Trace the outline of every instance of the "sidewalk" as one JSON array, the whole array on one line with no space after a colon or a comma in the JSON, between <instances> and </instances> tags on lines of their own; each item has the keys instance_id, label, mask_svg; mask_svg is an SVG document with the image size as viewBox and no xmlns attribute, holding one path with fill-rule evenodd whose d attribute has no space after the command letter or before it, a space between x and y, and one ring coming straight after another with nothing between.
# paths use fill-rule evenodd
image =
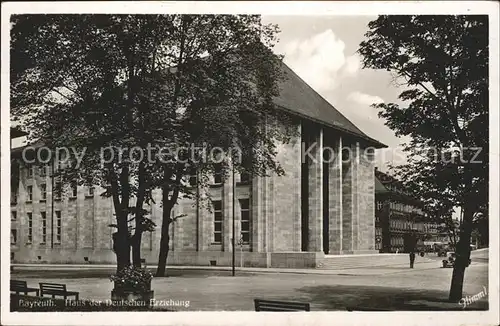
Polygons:
<instances>
[{"instance_id":1,"label":"sidewalk","mask_svg":"<svg viewBox=\"0 0 500 326\"><path fill-rule=\"evenodd\" d=\"M378 275L393 274L405 272L410 272L414 270L433 269L440 267L436 262L423 262L419 264L416 264L414 269L411 269L407 266L401 265L365 268L339 269L330 270L326 269L313 269L268 268L240 267L235 268L236 272L251 273L281 273L304 274L335 275L348 275L352 276L363 275ZM16 270L34 270L42 268L45 270L53 270L66 271L82 269L115 269L117 265L109 264L33 264L10 264ZM194 266L172 265L166 269L177 270L197 270L220 271L232 271L232 266ZM151 269L156 269L157 265L148 265L147 267Z\"/></svg>"}]
</instances>

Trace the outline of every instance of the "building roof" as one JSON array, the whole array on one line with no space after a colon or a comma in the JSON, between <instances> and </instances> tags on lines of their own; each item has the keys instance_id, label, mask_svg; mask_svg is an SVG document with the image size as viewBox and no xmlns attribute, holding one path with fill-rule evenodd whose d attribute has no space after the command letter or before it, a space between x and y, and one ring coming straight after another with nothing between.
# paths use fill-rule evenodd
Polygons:
<instances>
[{"instance_id":1,"label":"building roof","mask_svg":"<svg viewBox=\"0 0 500 326\"><path fill-rule=\"evenodd\" d=\"M379 148L387 147L388 146L370 137L364 133L312 88L285 64L282 64L285 80L280 83L280 96L275 99L275 104L286 110L302 117L330 127L340 131L351 135L356 138L363 140L371 146Z\"/></svg>"},{"instance_id":2,"label":"building roof","mask_svg":"<svg viewBox=\"0 0 500 326\"><path fill-rule=\"evenodd\" d=\"M376 176L375 178L375 192L376 194L387 193L389 192L389 190L385 188L383 184L381 182Z\"/></svg>"},{"instance_id":3,"label":"building roof","mask_svg":"<svg viewBox=\"0 0 500 326\"><path fill-rule=\"evenodd\" d=\"M375 168L375 195L389 196L394 199L399 201L404 202L410 203L415 206L421 206L422 202L418 199L413 197L405 190L402 182L396 178Z\"/></svg>"},{"instance_id":4,"label":"building roof","mask_svg":"<svg viewBox=\"0 0 500 326\"><path fill-rule=\"evenodd\" d=\"M364 133L332 105L313 89L292 70L285 63L281 63L285 79L280 82L280 95L273 100L279 107L293 114L301 117L332 128L355 138L363 141L369 145L378 148L383 148L388 146L370 137ZM20 130L11 127L11 138L21 137L28 134Z\"/></svg>"}]
</instances>

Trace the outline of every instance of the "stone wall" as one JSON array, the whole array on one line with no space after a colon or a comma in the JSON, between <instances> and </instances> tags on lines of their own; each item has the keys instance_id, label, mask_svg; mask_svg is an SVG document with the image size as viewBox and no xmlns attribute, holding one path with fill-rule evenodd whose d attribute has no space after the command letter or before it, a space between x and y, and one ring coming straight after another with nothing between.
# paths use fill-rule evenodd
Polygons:
<instances>
[{"instance_id":1,"label":"stone wall","mask_svg":"<svg viewBox=\"0 0 500 326\"><path fill-rule=\"evenodd\" d=\"M286 173L282 176L255 177L250 184L239 184L239 175L235 174L237 184L235 191L235 226L236 242L240 239L241 211L239 199L250 199L251 231L250 243L236 248L237 261L242 251L245 266L313 266L316 255L323 255L323 208L327 207L329 254L353 253L373 250L375 238L374 217L374 173L372 164L355 143L348 144L337 134L331 134L320 128L309 128L313 139L318 145L313 152L320 162L308 166L308 194L301 194L302 137L295 138L290 143L277 145L277 158ZM62 242L51 246L51 234L55 235L56 225L55 216L52 230L52 190L50 176L41 177L37 171L32 179L27 177L27 169L22 168L18 203L10 209L17 212L17 218L11 225L17 230L17 243L10 246L16 262L114 263L115 256L112 250L112 233L116 230L107 226L115 221L112 199L99 197L103 189L97 189L89 196L87 187L79 187L76 198L70 198L68 188L61 201L54 201L54 210L60 210L62 219ZM169 264L187 264L208 265L212 259L219 265L229 265L232 258L231 247L233 202L232 175L224 184L210 187L206 193L214 200L221 200L224 216L222 244L214 244L214 214L204 205L188 199L181 199L179 204L174 207L172 216L187 214L171 224ZM150 263L156 263L158 255L162 220L161 191L154 191L155 204L146 207L157 226L155 232L143 234L142 255ZM308 210L308 225L301 226L301 195L307 196ZM324 145L334 148L333 159L326 165L321 164L321 151ZM343 164L340 150L341 146L351 146L355 154L352 160ZM47 212L47 240L45 244L41 243L41 211ZM27 244L27 212L33 212L33 240L31 244ZM322 169L329 169L328 198L323 198ZM301 252L301 241L302 227L306 227L309 235L307 252ZM40 201L40 186L43 182L47 185L47 197L46 202ZM33 202L26 202L26 186L33 186ZM302 126L297 124L297 131L302 131ZM324 200L328 200L328 205L323 207Z\"/></svg>"}]
</instances>

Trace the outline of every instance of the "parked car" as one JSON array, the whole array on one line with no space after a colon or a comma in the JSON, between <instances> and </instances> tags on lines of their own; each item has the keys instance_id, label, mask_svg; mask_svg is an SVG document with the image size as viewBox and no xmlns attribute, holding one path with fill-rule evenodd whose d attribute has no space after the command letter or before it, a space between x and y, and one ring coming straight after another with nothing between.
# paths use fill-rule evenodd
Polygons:
<instances>
[{"instance_id":1,"label":"parked car","mask_svg":"<svg viewBox=\"0 0 500 326\"><path fill-rule=\"evenodd\" d=\"M442 260L442 267L445 268L450 267L454 267L456 256L455 252L447 252L446 255L446 259ZM467 267L468 266L471 264L471 259L469 259Z\"/></svg>"}]
</instances>

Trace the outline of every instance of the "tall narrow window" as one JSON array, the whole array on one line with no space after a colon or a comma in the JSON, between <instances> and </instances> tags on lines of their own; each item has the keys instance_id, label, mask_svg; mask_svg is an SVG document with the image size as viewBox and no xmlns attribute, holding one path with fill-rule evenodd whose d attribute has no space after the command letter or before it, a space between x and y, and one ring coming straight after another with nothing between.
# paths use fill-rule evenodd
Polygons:
<instances>
[{"instance_id":1,"label":"tall narrow window","mask_svg":"<svg viewBox=\"0 0 500 326\"><path fill-rule=\"evenodd\" d=\"M28 211L27 216L28 228L28 232L27 243L31 244L33 240L33 224L32 213Z\"/></svg>"},{"instance_id":2,"label":"tall narrow window","mask_svg":"<svg viewBox=\"0 0 500 326\"><path fill-rule=\"evenodd\" d=\"M215 201L213 202L214 214L214 243L218 244L222 243L222 232L223 218L222 205L221 201Z\"/></svg>"},{"instance_id":3,"label":"tall narrow window","mask_svg":"<svg viewBox=\"0 0 500 326\"><path fill-rule=\"evenodd\" d=\"M32 202L33 198L33 186L29 185L28 187L27 185L27 200L28 202Z\"/></svg>"},{"instance_id":4,"label":"tall narrow window","mask_svg":"<svg viewBox=\"0 0 500 326\"><path fill-rule=\"evenodd\" d=\"M33 176L34 170L34 166L31 166L31 165L27 167L27 176L28 178L32 178Z\"/></svg>"},{"instance_id":5,"label":"tall narrow window","mask_svg":"<svg viewBox=\"0 0 500 326\"><path fill-rule=\"evenodd\" d=\"M58 169L60 170L64 168L65 168L66 164L66 154L65 152L61 152L59 157L58 160Z\"/></svg>"},{"instance_id":6,"label":"tall narrow window","mask_svg":"<svg viewBox=\"0 0 500 326\"><path fill-rule=\"evenodd\" d=\"M57 200L61 200L62 194L62 184L60 182L56 182L55 184L54 195L54 199Z\"/></svg>"},{"instance_id":7,"label":"tall narrow window","mask_svg":"<svg viewBox=\"0 0 500 326\"><path fill-rule=\"evenodd\" d=\"M40 199L41 201L45 201L46 199L47 193L46 184L41 184L40 187L40 191L41 195Z\"/></svg>"},{"instance_id":8,"label":"tall narrow window","mask_svg":"<svg viewBox=\"0 0 500 326\"><path fill-rule=\"evenodd\" d=\"M11 229L11 244L14 245L17 243L17 229Z\"/></svg>"},{"instance_id":9,"label":"tall narrow window","mask_svg":"<svg viewBox=\"0 0 500 326\"><path fill-rule=\"evenodd\" d=\"M61 211L57 211L55 212L56 216L56 233L55 242L56 244L60 244L61 243L62 233L62 224L61 215Z\"/></svg>"},{"instance_id":10,"label":"tall narrow window","mask_svg":"<svg viewBox=\"0 0 500 326\"><path fill-rule=\"evenodd\" d=\"M46 212L41 212L41 217L42 233L42 237L41 244L45 244L47 241L47 217Z\"/></svg>"},{"instance_id":11,"label":"tall narrow window","mask_svg":"<svg viewBox=\"0 0 500 326\"><path fill-rule=\"evenodd\" d=\"M17 192L13 191L11 191L11 203L12 205L16 205L17 203Z\"/></svg>"},{"instance_id":12,"label":"tall narrow window","mask_svg":"<svg viewBox=\"0 0 500 326\"><path fill-rule=\"evenodd\" d=\"M91 186L87 188L87 192L86 196L89 197L93 197L94 195L94 188L95 187Z\"/></svg>"},{"instance_id":13,"label":"tall narrow window","mask_svg":"<svg viewBox=\"0 0 500 326\"><path fill-rule=\"evenodd\" d=\"M17 213L16 211L12 211L11 214L11 219L12 221L16 221L17 219Z\"/></svg>"},{"instance_id":14,"label":"tall narrow window","mask_svg":"<svg viewBox=\"0 0 500 326\"><path fill-rule=\"evenodd\" d=\"M241 214L241 231L242 243L245 244L249 244L250 240L250 214L249 203L249 199L240 199L239 202L240 202Z\"/></svg>"}]
</instances>

